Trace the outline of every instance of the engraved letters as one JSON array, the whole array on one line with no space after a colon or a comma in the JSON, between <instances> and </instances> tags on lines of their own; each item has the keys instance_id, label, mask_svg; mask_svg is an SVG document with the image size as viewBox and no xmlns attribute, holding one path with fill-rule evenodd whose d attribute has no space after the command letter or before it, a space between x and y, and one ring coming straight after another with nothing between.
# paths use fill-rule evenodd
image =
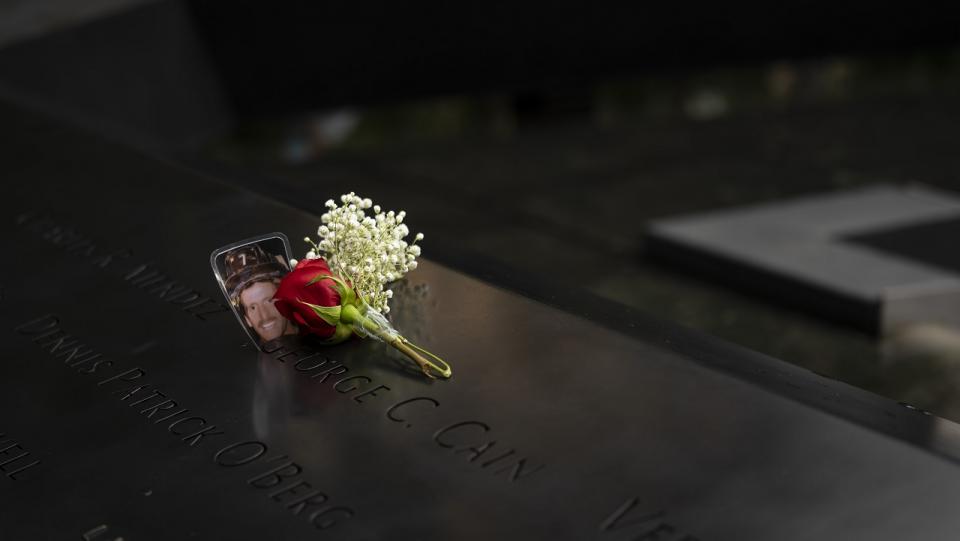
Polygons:
<instances>
[{"instance_id":1,"label":"engraved letters","mask_svg":"<svg viewBox=\"0 0 960 541\"><path fill-rule=\"evenodd\" d=\"M165 429L189 447L199 447L211 440L220 441L226 433L203 416L193 413L150 383L146 369L138 366L125 369L113 369L113 361L99 360L94 364L76 371L81 374L92 374L101 369L111 368L96 384L129 408L156 425L167 423ZM270 490L267 496L271 501L282 504L295 515L303 515L314 528L322 530L331 528L357 514L350 507L325 505L329 498L323 492L313 489L310 483L302 479L303 467L284 456L267 460L268 468L247 479L247 485L258 490ZM77 353L71 354L68 359L80 354L81 359L67 366L78 366L101 355L85 345L62 330L59 316L48 314L14 327L15 332L30 339L54 358L62 356L77 344ZM240 441L220 448L213 454L213 461L220 466L227 468L241 467L258 462L268 450L266 444L258 441ZM25 472L39 464L22 445L0 434L0 470L14 481ZM359 390L356 381L372 382L369 377L357 375L335 380L334 389L344 394ZM99 536L102 531L95 528L86 533ZM347 372L344 366L334 366L342 369L341 374ZM327 371L328 377L335 372Z\"/></svg>"},{"instance_id":2,"label":"engraved letters","mask_svg":"<svg viewBox=\"0 0 960 541\"><path fill-rule=\"evenodd\" d=\"M697 537L681 532L675 525L663 520L666 515L666 511L660 510L652 512L636 510L640 500L634 497L628 499L600 524L599 531L605 533L626 530L630 530L637 533L630 541L699 541Z\"/></svg>"},{"instance_id":3,"label":"engraved letters","mask_svg":"<svg viewBox=\"0 0 960 541\"><path fill-rule=\"evenodd\" d=\"M223 303L203 295L196 290L169 278L164 272L154 267L152 263L143 263L131 267L121 276L123 280L161 301L176 306L182 311L204 321L214 314L228 313L231 309ZM105 250L92 240L77 232L74 228L56 223L51 217L33 212L23 212L16 219L17 226L36 234L49 243L62 247L63 253L82 256L91 264L99 268L113 270L119 260L131 259L133 253L131 249Z\"/></svg>"},{"instance_id":4,"label":"engraved letters","mask_svg":"<svg viewBox=\"0 0 960 541\"><path fill-rule=\"evenodd\" d=\"M7 438L6 434L0 432L0 472L3 472L9 479L16 480L28 470L40 464L40 460L33 459L30 452L15 440Z\"/></svg>"},{"instance_id":5,"label":"engraved letters","mask_svg":"<svg viewBox=\"0 0 960 541\"><path fill-rule=\"evenodd\" d=\"M333 507L325 505L329 498L327 494L315 489L309 482L299 478L304 468L284 455L265 460L269 467L246 480L247 485L257 490L274 489L267 493L267 498L273 502L282 504L295 515L305 514L308 521L318 530L330 529L342 520L355 516L355 511L350 508L342 506ZM213 458L218 465L229 468L242 467L257 463L268 450L266 443L256 441L243 441L228 445L216 452Z\"/></svg>"}]
</instances>

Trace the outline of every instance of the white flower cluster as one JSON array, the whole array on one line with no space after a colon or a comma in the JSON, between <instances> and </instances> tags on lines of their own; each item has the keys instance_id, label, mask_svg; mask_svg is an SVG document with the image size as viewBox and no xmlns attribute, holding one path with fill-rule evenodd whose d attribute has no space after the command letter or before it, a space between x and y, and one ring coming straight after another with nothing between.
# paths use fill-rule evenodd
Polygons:
<instances>
[{"instance_id":1,"label":"white flower cluster","mask_svg":"<svg viewBox=\"0 0 960 541\"><path fill-rule=\"evenodd\" d=\"M385 284L402 278L407 272L416 268L421 249L416 243L424 238L422 232L416 235L413 242L408 244L404 239L409 235L409 228L404 224L405 212L383 211L369 199L360 197L352 192L340 197L341 206L329 199L325 204L327 211L321 216L322 224L318 229L319 241L315 243L308 237L304 239L314 247L305 255L308 259L324 257L334 273L349 280L358 294L373 308L383 313L389 313L388 303L394 292L384 288ZM367 209L372 209L373 216L366 216Z\"/></svg>"}]
</instances>

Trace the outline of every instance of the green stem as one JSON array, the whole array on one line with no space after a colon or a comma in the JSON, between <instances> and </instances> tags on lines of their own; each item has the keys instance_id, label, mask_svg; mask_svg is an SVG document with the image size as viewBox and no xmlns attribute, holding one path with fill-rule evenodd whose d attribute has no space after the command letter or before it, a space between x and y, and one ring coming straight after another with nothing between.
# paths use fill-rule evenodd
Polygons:
<instances>
[{"instance_id":1,"label":"green stem","mask_svg":"<svg viewBox=\"0 0 960 541\"><path fill-rule=\"evenodd\" d=\"M358 326L368 333L376 336L385 342L403 353L419 365L424 374L435 379L438 375L444 378L451 378L452 370L448 364L437 356L410 342L405 338L397 333L391 333L360 313L358 309L352 304L342 305L341 312L341 321L355 327Z\"/></svg>"}]
</instances>

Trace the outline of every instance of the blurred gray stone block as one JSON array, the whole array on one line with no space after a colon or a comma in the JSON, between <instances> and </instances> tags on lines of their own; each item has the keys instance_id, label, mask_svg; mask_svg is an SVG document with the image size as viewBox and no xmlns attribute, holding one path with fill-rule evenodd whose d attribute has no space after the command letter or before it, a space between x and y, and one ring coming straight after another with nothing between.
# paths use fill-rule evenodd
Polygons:
<instances>
[{"instance_id":1,"label":"blurred gray stone block","mask_svg":"<svg viewBox=\"0 0 960 541\"><path fill-rule=\"evenodd\" d=\"M648 254L657 259L677 264L714 279L720 280L864 329L881 334L908 324L931 323L960 328L960 271L933 252L949 245L960 250L960 238L955 237L960 221L960 197L925 187L883 185L864 189L817 195L760 205L660 220L650 225L648 232ZM923 257L925 249L932 257Z\"/></svg>"}]
</instances>

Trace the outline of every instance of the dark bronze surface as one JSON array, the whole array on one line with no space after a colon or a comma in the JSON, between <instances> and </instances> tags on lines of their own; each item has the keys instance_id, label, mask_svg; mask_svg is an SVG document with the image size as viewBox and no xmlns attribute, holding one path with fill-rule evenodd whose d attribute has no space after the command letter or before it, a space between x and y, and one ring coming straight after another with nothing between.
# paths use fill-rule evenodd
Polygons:
<instances>
[{"instance_id":1,"label":"dark bronze surface","mask_svg":"<svg viewBox=\"0 0 960 541\"><path fill-rule=\"evenodd\" d=\"M3 339L0 404L0 527L3 539L519 539L684 540L955 539L960 520L955 510L960 492L956 426L761 356L641 319L595 322L427 261L412 274L395 301L395 322L411 339L444 356L455 367L452 381L427 381L378 343L358 341L319 351L288 341L271 354L258 354L225 306L208 267L212 248L276 229L295 239L315 229L318 219L250 192L76 133L27 113L0 108L4 184L0 316Z\"/></svg>"}]
</instances>

